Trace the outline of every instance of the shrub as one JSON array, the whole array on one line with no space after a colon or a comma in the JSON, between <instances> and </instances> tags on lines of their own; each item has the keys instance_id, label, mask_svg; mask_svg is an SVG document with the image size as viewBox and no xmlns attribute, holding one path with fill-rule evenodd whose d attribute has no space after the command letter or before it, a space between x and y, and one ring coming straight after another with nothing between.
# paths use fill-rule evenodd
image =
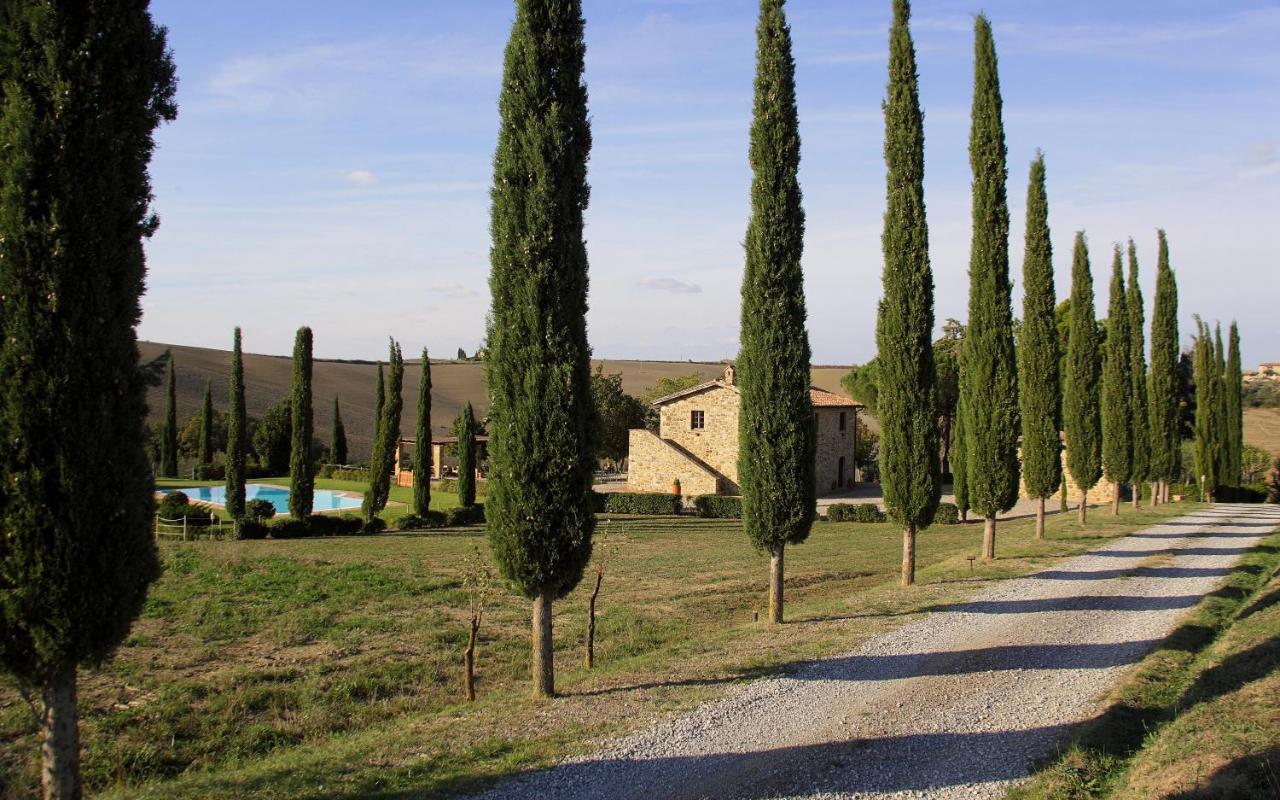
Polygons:
<instances>
[{"instance_id":1,"label":"shrub","mask_svg":"<svg viewBox=\"0 0 1280 800\"><path fill-rule=\"evenodd\" d=\"M887 521L885 513L876 505L868 503L862 504L835 503L828 507L827 514L827 520L835 522L880 523Z\"/></svg>"},{"instance_id":2,"label":"shrub","mask_svg":"<svg viewBox=\"0 0 1280 800\"><path fill-rule=\"evenodd\" d=\"M1267 501L1268 491L1266 484L1258 483L1234 487L1218 487L1217 499L1222 502L1251 503L1262 503Z\"/></svg>"},{"instance_id":3,"label":"shrub","mask_svg":"<svg viewBox=\"0 0 1280 800\"><path fill-rule=\"evenodd\" d=\"M1172 483L1169 488L1170 499L1176 495L1181 495L1184 501L1199 502L1201 498L1200 490L1198 484L1184 483Z\"/></svg>"},{"instance_id":4,"label":"shrub","mask_svg":"<svg viewBox=\"0 0 1280 800\"><path fill-rule=\"evenodd\" d=\"M442 528L449 524L449 516L443 512L437 511L428 511L425 516L410 514L405 515L396 520L396 528L403 531Z\"/></svg>"},{"instance_id":5,"label":"shrub","mask_svg":"<svg viewBox=\"0 0 1280 800\"><path fill-rule=\"evenodd\" d=\"M181 491L169 491L158 501L156 513L163 519L169 520L182 518L189 512L190 504L189 497Z\"/></svg>"},{"instance_id":6,"label":"shrub","mask_svg":"<svg viewBox=\"0 0 1280 800\"><path fill-rule=\"evenodd\" d=\"M195 480L208 481L225 479L225 464L197 464L193 470L193 476Z\"/></svg>"},{"instance_id":7,"label":"shrub","mask_svg":"<svg viewBox=\"0 0 1280 800\"><path fill-rule=\"evenodd\" d=\"M378 534L386 529L387 525L386 521L379 517L375 516L361 526L360 533L368 535Z\"/></svg>"},{"instance_id":8,"label":"shrub","mask_svg":"<svg viewBox=\"0 0 1280 800\"><path fill-rule=\"evenodd\" d=\"M934 517L933 524L946 525L952 525L959 524L960 520L960 516L958 507L954 503L940 503Z\"/></svg>"},{"instance_id":9,"label":"shrub","mask_svg":"<svg viewBox=\"0 0 1280 800\"><path fill-rule=\"evenodd\" d=\"M352 536L362 533L364 526L364 521L361 516L353 514L343 514L337 517L340 523L339 530L339 535Z\"/></svg>"},{"instance_id":10,"label":"shrub","mask_svg":"<svg viewBox=\"0 0 1280 800\"><path fill-rule=\"evenodd\" d=\"M434 488L434 491L450 494L457 494L458 490L458 482L456 478L442 478ZM478 480L475 484L475 493L476 497L483 497L486 492L486 480Z\"/></svg>"},{"instance_id":11,"label":"shrub","mask_svg":"<svg viewBox=\"0 0 1280 800\"><path fill-rule=\"evenodd\" d=\"M362 468L353 468L330 465L326 465L320 469L319 477L325 478L365 483L369 480L369 470Z\"/></svg>"},{"instance_id":12,"label":"shrub","mask_svg":"<svg viewBox=\"0 0 1280 800\"><path fill-rule=\"evenodd\" d=\"M645 494L621 493L603 493L596 501L598 510L604 513L644 515L674 515L679 513L680 497L674 494L660 493Z\"/></svg>"},{"instance_id":13,"label":"shrub","mask_svg":"<svg viewBox=\"0 0 1280 800\"><path fill-rule=\"evenodd\" d=\"M447 523L449 527L458 527L485 523L484 504L477 504L473 506L452 508L447 513Z\"/></svg>"},{"instance_id":14,"label":"shrub","mask_svg":"<svg viewBox=\"0 0 1280 800\"><path fill-rule=\"evenodd\" d=\"M257 520L268 520L274 517L277 513L275 508L269 501L259 498L248 500L245 506L245 516L250 519Z\"/></svg>"},{"instance_id":15,"label":"shrub","mask_svg":"<svg viewBox=\"0 0 1280 800\"><path fill-rule=\"evenodd\" d=\"M239 521L235 529L235 538L242 540L259 540L266 539L269 532L268 527L265 523L259 522L253 519L244 519Z\"/></svg>"},{"instance_id":16,"label":"shrub","mask_svg":"<svg viewBox=\"0 0 1280 800\"><path fill-rule=\"evenodd\" d=\"M742 498L737 496L707 495L702 495L695 498L694 503L697 515L704 518L735 519L742 519Z\"/></svg>"},{"instance_id":17,"label":"shrub","mask_svg":"<svg viewBox=\"0 0 1280 800\"><path fill-rule=\"evenodd\" d=\"M311 529L307 521L290 518L285 518L272 521L266 525L271 539L286 539L305 538L311 535Z\"/></svg>"}]
</instances>

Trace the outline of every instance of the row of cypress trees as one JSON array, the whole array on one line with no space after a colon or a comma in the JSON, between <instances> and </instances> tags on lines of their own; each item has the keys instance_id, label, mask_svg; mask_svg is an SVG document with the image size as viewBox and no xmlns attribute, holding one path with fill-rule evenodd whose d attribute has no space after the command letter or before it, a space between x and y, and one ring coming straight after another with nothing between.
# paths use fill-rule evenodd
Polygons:
<instances>
[{"instance_id":1,"label":"row of cypress trees","mask_svg":"<svg viewBox=\"0 0 1280 800\"><path fill-rule=\"evenodd\" d=\"M1224 489L1238 486L1241 479L1243 431L1238 325L1233 322L1229 332L1229 352L1225 352L1220 325L1216 325L1211 336L1209 326L1197 317L1193 357L1197 401L1195 419L1195 469L1204 501L1214 502Z\"/></svg>"}]
</instances>

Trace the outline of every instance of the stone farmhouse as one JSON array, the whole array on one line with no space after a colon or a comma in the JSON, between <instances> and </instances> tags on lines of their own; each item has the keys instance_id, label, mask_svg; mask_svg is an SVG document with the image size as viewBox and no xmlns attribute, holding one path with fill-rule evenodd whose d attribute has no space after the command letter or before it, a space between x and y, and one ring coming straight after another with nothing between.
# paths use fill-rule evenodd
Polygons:
<instances>
[{"instance_id":1,"label":"stone farmhouse","mask_svg":"<svg viewBox=\"0 0 1280 800\"><path fill-rule=\"evenodd\" d=\"M659 411L660 431L630 430L628 490L634 492L670 492L678 479L682 495L740 494L738 478L740 392L734 383L734 368L729 366L722 377L652 401ZM816 388L810 388L817 426L816 487L818 495L854 486L856 479L854 464L857 413L864 407L848 398Z\"/></svg>"}]
</instances>

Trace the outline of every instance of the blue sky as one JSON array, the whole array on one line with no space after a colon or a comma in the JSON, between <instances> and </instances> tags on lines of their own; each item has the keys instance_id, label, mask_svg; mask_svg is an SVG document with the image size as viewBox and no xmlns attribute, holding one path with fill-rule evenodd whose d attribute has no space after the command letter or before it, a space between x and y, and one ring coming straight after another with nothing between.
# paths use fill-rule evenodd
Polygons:
<instances>
[{"instance_id":1,"label":"blue sky","mask_svg":"<svg viewBox=\"0 0 1280 800\"><path fill-rule=\"evenodd\" d=\"M140 336L151 340L226 348L238 323L252 352L287 353L299 324L314 328L318 356L380 358L391 334L412 354L425 344L438 356L477 347L488 305L488 195L502 54L514 9L506 0L221 1L153 0L154 17L169 28L179 74L179 119L161 131L152 170L161 228L148 247L150 275ZM1152 299L1157 227L1167 228L1181 290L1183 331L1191 330L1191 314L1241 323L1246 365L1280 358L1275 245L1280 196L1280 3L1257 0L1162 0L1158 2L1023 0L916 0L914 24L926 121L926 189L939 320L965 317L970 220L967 142L972 73L972 14L984 10L994 22L1005 105L1016 313L1020 305L1026 178L1036 148L1045 150L1059 296L1067 294L1073 231L1087 231L1097 286L1106 287L1113 242L1136 238L1148 308ZM590 336L596 355L614 358L717 359L736 354L743 238L748 212L747 132L750 120L756 4L743 0L584 0L588 42L587 73L594 138L586 232L591 263ZM792 0L789 7L797 64L807 234L804 262L814 363L846 364L871 358L880 285L884 171L882 151L888 0Z\"/></svg>"}]
</instances>

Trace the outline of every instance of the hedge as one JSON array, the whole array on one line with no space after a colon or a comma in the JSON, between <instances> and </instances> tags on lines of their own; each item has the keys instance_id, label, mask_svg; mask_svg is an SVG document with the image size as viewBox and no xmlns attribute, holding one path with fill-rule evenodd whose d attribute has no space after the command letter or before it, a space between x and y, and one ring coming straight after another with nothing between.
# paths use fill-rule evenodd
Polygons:
<instances>
[{"instance_id":1,"label":"hedge","mask_svg":"<svg viewBox=\"0 0 1280 800\"><path fill-rule=\"evenodd\" d=\"M834 522L881 523L887 520L885 513L877 505L868 503L862 504L835 503L827 508L827 520Z\"/></svg>"},{"instance_id":2,"label":"hedge","mask_svg":"<svg viewBox=\"0 0 1280 800\"><path fill-rule=\"evenodd\" d=\"M433 491L452 494L457 494L458 491L457 478L444 478L439 480L433 488ZM475 484L475 492L477 497L483 497L486 492L486 480L478 480Z\"/></svg>"},{"instance_id":3,"label":"hedge","mask_svg":"<svg viewBox=\"0 0 1280 800\"><path fill-rule=\"evenodd\" d=\"M598 513L641 515L678 515L680 510L680 496L672 493L593 493L593 508Z\"/></svg>"},{"instance_id":4,"label":"hedge","mask_svg":"<svg viewBox=\"0 0 1280 800\"><path fill-rule=\"evenodd\" d=\"M959 509L955 504L943 502L939 504L932 524L947 525L952 525L959 524L960 520Z\"/></svg>"},{"instance_id":5,"label":"hedge","mask_svg":"<svg viewBox=\"0 0 1280 800\"><path fill-rule=\"evenodd\" d=\"M414 514L407 514L396 520L396 529L403 531L444 528L448 525L448 517L444 512L428 510L424 518Z\"/></svg>"},{"instance_id":6,"label":"hedge","mask_svg":"<svg viewBox=\"0 0 1280 800\"><path fill-rule=\"evenodd\" d=\"M710 495L702 495L695 498L694 503L697 515L704 518L733 519L742 519L742 498L738 496Z\"/></svg>"},{"instance_id":7,"label":"hedge","mask_svg":"<svg viewBox=\"0 0 1280 800\"><path fill-rule=\"evenodd\" d=\"M446 513L448 527L459 527L486 523L483 503L467 507L455 507Z\"/></svg>"}]
</instances>

